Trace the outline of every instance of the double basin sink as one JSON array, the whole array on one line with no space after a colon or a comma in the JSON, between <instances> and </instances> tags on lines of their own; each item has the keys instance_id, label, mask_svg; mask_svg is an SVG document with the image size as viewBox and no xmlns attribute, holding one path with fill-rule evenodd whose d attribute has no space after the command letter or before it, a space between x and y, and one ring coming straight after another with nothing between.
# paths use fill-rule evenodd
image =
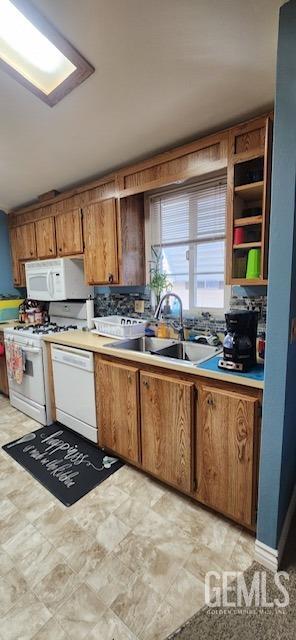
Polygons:
<instances>
[{"instance_id":1,"label":"double basin sink","mask_svg":"<svg viewBox=\"0 0 296 640\"><path fill-rule=\"evenodd\" d=\"M217 347L206 344L195 343L183 341L178 341L171 339L165 339L145 336L145 337L134 338L115 342L108 345L108 347L121 350L125 350L135 352L147 353L156 356L191 363L196 365L201 362L208 359L222 351L221 346Z\"/></svg>"}]
</instances>

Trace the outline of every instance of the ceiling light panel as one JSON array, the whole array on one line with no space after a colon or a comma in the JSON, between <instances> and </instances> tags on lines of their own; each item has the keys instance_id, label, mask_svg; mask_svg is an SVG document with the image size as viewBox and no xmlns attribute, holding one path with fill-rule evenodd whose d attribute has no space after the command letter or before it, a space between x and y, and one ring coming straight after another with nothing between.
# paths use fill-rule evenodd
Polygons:
<instances>
[{"instance_id":1,"label":"ceiling light panel","mask_svg":"<svg viewBox=\"0 0 296 640\"><path fill-rule=\"evenodd\" d=\"M51 106L79 84L94 71L93 67L80 55L30 3L25 0L18 1L0 0L0 57L6 71L10 70L15 77L29 88L34 87L33 92L43 98ZM64 90L61 94L52 94L62 85ZM57 46L61 43L63 51ZM28 8L28 14L24 13ZM50 33L50 39L46 36Z\"/></svg>"}]
</instances>

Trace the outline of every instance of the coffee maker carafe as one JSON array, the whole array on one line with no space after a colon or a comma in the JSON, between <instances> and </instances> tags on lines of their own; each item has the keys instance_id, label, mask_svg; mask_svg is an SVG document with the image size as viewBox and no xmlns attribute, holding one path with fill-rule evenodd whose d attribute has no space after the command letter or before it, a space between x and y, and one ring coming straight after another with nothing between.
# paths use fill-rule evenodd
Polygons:
<instances>
[{"instance_id":1,"label":"coffee maker carafe","mask_svg":"<svg viewBox=\"0 0 296 640\"><path fill-rule=\"evenodd\" d=\"M226 326L227 330L223 344L223 358L219 360L218 365L219 367L240 372L249 371L256 363L256 344L257 334L258 314L254 311L238 311L225 314Z\"/></svg>"}]
</instances>

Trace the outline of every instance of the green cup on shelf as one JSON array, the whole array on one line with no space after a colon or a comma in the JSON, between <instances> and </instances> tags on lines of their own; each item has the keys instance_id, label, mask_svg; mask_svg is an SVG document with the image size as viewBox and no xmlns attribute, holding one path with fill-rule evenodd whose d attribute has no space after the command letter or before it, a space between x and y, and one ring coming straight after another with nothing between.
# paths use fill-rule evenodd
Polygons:
<instances>
[{"instance_id":1,"label":"green cup on shelf","mask_svg":"<svg viewBox=\"0 0 296 640\"><path fill-rule=\"evenodd\" d=\"M246 275L246 279L255 279L259 277L260 276L261 268L261 249L257 248L254 248L249 250L248 254L247 265Z\"/></svg>"}]
</instances>

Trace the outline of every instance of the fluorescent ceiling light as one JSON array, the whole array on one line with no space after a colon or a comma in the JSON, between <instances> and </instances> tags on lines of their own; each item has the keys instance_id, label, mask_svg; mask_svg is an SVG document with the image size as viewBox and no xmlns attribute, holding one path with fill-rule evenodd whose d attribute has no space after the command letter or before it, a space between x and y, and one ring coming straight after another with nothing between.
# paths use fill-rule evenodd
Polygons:
<instances>
[{"instance_id":1,"label":"fluorescent ceiling light","mask_svg":"<svg viewBox=\"0 0 296 640\"><path fill-rule=\"evenodd\" d=\"M72 62L34 26L14 5L10 0L0 0L0 55L2 59L47 95L64 81L76 68Z\"/></svg>"},{"instance_id":2,"label":"fluorescent ceiling light","mask_svg":"<svg viewBox=\"0 0 296 640\"><path fill-rule=\"evenodd\" d=\"M52 107L85 80L94 72L94 68L62 35L38 10L29 0L0 0L0 68L4 70L16 80Z\"/></svg>"}]
</instances>

